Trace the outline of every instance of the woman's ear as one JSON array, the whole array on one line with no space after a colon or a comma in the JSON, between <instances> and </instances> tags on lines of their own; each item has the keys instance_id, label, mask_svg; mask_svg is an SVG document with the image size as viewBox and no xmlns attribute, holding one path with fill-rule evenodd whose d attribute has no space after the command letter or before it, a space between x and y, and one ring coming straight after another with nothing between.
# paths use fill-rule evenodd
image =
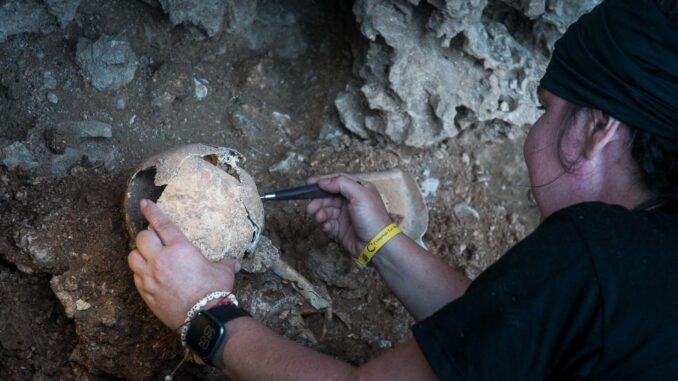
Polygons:
<instances>
[{"instance_id":1,"label":"woman's ear","mask_svg":"<svg viewBox=\"0 0 678 381\"><path fill-rule=\"evenodd\" d=\"M600 110L592 110L592 116L587 129L587 134L586 145L584 151L584 157L590 160L603 150L607 144L619 138L619 135L621 122L608 114Z\"/></svg>"}]
</instances>

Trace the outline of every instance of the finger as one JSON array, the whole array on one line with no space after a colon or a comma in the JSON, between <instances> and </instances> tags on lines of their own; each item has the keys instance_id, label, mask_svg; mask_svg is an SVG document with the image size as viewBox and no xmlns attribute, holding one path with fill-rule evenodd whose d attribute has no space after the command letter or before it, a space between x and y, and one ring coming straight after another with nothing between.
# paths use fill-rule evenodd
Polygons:
<instances>
[{"instance_id":1,"label":"finger","mask_svg":"<svg viewBox=\"0 0 678 381\"><path fill-rule=\"evenodd\" d=\"M338 207L329 207L318 210L314 216L314 218L318 223L322 224L328 220L332 219L337 220L341 216L342 208Z\"/></svg>"},{"instance_id":2,"label":"finger","mask_svg":"<svg viewBox=\"0 0 678 381\"><path fill-rule=\"evenodd\" d=\"M340 208L345 201L344 199L339 197L329 198L315 199L310 202L309 203L306 208L307 215L313 216L319 209L324 208Z\"/></svg>"},{"instance_id":3,"label":"finger","mask_svg":"<svg viewBox=\"0 0 678 381\"><path fill-rule=\"evenodd\" d=\"M128 264L131 269L135 274L146 275L148 274L147 262L146 261L139 251L135 249L128 255Z\"/></svg>"},{"instance_id":4,"label":"finger","mask_svg":"<svg viewBox=\"0 0 678 381\"><path fill-rule=\"evenodd\" d=\"M148 256L154 255L163 249L163 245L157 233L153 231L147 230L143 230L137 234L135 242L136 246L140 253L146 260Z\"/></svg>"},{"instance_id":5,"label":"finger","mask_svg":"<svg viewBox=\"0 0 678 381\"><path fill-rule=\"evenodd\" d=\"M341 193L344 197L350 201L355 200L365 195L366 188L361 185L354 179L344 174L330 178L327 178L319 180L318 184L321 189L333 193Z\"/></svg>"},{"instance_id":6,"label":"finger","mask_svg":"<svg viewBox=\"0 0 678 381\"><path fill-rule=\"evenodd\" d=\"M141 200L140 205L142 213L149 223L157 233L162 243L167 246L176 244L189 242L185 235L181 230L156 204L149 200Z\"/></svg>"},{"instance_id":7,"label":"finger","mask_svg":"<svg viewBox=\"0 0 678 381\"><path fill-rule=\"evenodd\" d=\"M337 236L338 225L337 221L333 220L331 220L326 222L322 225L323 231L333 236Z\"/></svg>"},{"instance_id":8,"label":"finger","mask_svg":"<svg viewBox=\"0 0 678 381\"><path fill-rule=\"evenodd\" d=\"M314 218L318 223L323 224L328 218L329 217L327 213L324 209L320 209L314 214Z\"/></svg>"}]
</instances>

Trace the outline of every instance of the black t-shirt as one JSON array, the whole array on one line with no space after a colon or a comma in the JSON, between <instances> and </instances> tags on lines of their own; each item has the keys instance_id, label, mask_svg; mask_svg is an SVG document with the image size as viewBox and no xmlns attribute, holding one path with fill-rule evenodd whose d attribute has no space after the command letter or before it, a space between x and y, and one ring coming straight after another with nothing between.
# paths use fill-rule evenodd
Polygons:
<instances>
[{"instance_id":1,"label":"black t-shirt","mask_svg":"<svg viewBox=\"0 0 678 381\"><path fill-rule=\"evenodd\" d=\"M519 243L477 278L462 297L450 303L412 328L416 340L433 370L443 380L678 380L678 215L662 211L640 212L599 203L584 203L561 210L544 221L535 232Z\"/></svg>"}]
</instances>

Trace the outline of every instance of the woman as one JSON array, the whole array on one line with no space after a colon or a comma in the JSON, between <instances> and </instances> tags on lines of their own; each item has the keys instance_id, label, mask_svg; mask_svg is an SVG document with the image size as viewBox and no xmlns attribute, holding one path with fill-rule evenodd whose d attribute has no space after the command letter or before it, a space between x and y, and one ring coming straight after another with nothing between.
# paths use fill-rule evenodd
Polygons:
<instances>
[{"instance_id":1,"label":"woman","mask_svg":"<svg viewBox=\"0 0 678 381\"><path fill-rule=\"evenodd\" d=\"M205 357L234 379L298 380L353 379L421 380L430 379L610 379L676 379L678 372L678 249L676 198L678 191L678 41L675 1L607 0L573 25L556 45L554 56L540 85L539 96L544 113L530 130L523 149L536 202L544 220L536 230L472 282L417 246L402 233L387 241L371 260L381 276L416 320L412 338L357 369L276 335L232 305L224 318L224 340L213 345L215 353ZM153 203L142 200L142 211L155 230L140 233L129 260L138 290L156 316L173 329L183 324L188 310L203 296L215 290L232 290L237 263L229 262L210 264ZM311 201L306 209L327 233L337 238L354 257L391 222L375 188L344 175L310 179L326 191L343 194L343 198ZM190 332L198 330L195 318ZM213 344L205 341L190 348ZM216 300L202 308L211 310Z\"/></svg>"}]
</instances>

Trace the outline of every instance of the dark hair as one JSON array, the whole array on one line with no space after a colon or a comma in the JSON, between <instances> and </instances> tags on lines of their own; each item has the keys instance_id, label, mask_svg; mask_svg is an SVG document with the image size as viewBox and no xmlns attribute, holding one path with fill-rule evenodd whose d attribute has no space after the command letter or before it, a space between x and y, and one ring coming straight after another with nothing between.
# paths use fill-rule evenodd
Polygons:
<instances>
[{"instance_id":1,"label":"dark hair","mask_svg":"<svg viewBox=\"0 0 678 381\"><path fill-rule=\"evenodd\" d=\"M658 201L668 201L675 205L678 200L678 142L657 136L630 126L632 134L631 152L643 175L645 184L650 191L654 194Z\"/></svg>"}]
</instances>

